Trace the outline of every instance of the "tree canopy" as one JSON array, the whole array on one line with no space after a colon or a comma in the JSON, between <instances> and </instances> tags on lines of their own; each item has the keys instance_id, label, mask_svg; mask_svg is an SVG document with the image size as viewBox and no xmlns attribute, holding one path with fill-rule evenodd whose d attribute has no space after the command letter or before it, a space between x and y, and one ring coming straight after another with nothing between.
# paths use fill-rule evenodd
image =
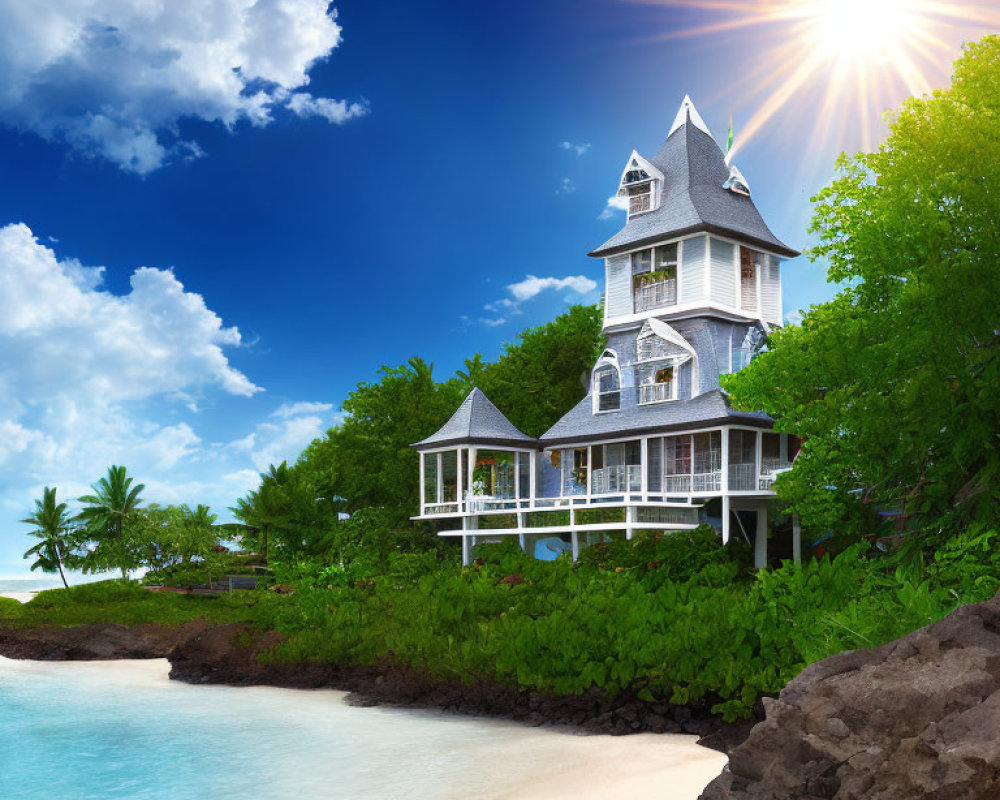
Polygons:
<instances>
[{"instance_id":1,"label":"tree canopy","mask_svg":"<svg viewBox=\"0 0 1000 800\"><path fill-rule=\"evenodd\" d=\"M810 308L800 325L773 334L768 350L725 384L738 407L762 409L774 417L779 428L806 437L796 468L777 485L782 496L815 524L832 524L856 516L865 504L858 499L878 504L902 504L929 530L963 524L974 518L996 518L1000 449L1000 195L994 173L1000 161L1000 37L992 36L967 47L956 64L951 88L907 101L889 119L889 136L876 152L840 157L837 178L816 197L812 228L820 240L809 257L829 261L828 279L843 286L832 301Z\"/></svg>"}]
</instances>

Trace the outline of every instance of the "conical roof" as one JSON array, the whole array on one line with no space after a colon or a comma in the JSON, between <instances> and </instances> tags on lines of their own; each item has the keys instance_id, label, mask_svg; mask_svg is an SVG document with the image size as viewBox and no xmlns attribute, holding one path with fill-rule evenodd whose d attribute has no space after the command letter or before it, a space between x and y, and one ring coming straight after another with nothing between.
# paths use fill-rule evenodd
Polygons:
<instances>
[{"instance_id":1,"label":"conical roof","mask_svg":"<svg viewBox=\"0 0 1000 800\"><path fill-rule=\"evenodd\" d=\"M796 257L799 253L783 243L770 231L750 197L723 188L731 173L724 155L689 98L685 98L670 133L657 155L649 160L665 177L660 205L653 211L633 216L621 231L588 255L606 257L667 238L703 231L726 235L787 257Z\"/></svg>"},{"instance_id":2,"label":"conical roof","mask_svg":"<svg viewBox=\"0 0 1000 800\"><path fill-rule=\"evenodd\" d=\"M476 444L530 447L536 445L537 441L516 428L479 388L474 388L449 420L435 433L412 446L418 449L423 449L453 444Z\"/></svg>"}]
</instances>

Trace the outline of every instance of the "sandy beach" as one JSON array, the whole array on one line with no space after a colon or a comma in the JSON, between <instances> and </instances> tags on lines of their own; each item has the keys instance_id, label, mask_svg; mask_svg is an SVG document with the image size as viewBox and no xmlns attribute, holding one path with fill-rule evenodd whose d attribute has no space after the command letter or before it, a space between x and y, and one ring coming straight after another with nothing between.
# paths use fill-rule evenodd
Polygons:
<instances>
[{"instance_id":1,"label":"sandy beach","mask_svg":"<svg viewBox=\"0 0 1000 800\"><path fill-rule=\"evenodd\" d=\"M683 735L584 736L528 727L500 720L480 720L436 713L379 707L350 710L367 716L376 724L411 722L415 716L431 724L480 724L491 729L488 745L470 745L467 756L476 777L476 796L482 800L606 800L610 798L695 800L708 782L718 774L727 761L724 754L696 745L696 737ZM0 659L0 672L45 674L64 673L67 679L112 684L119 691L165 690L175 697L184 692L234 693L233 702L250 702L262 709L282 709L291 717L302 719L327 713L332 706L343 706L345 693L331 690L307 691L266 687L195 687L169 680L169 663L164 659L73 662L40 662ZM435 796L443 800L458 800L469 796L468 774L451 792L447 787ZM307 789L296 796L311 796Z\"/></svg>"}]
</instances>

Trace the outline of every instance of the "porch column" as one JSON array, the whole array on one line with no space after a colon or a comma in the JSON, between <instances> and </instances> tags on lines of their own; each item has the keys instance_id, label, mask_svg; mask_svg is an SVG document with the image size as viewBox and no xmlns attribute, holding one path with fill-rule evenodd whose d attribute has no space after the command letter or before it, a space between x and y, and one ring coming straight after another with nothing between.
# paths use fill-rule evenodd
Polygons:
<instances>
[{"instance_id":1,"label":"porch column","mask_svg":"<svg viewBox=\"0 0 1000 800\"><path fill-rule=\"evenodd\" d=\"M758 505L756 516L756 529L754 549L754 563L756 568L761 569L765 568L767 564L767 535L768 531L767 508L767 503L763 502Z\"/></svg>"},{"instance_id":2,"label":"porch column","mask_svg":"<svg viewBox=\"0 0 1000 800\"><path fill-rule=\"evenodd\" d=\"M648 437L642 437L641 442L640 460L641 478L640 484L641 486L641 494L643 502L648 502L648 473L649 467L648 444Z\"/></svg>"},{"instance_id":3,"label":"porch column","mask_svg":"<svg viewBox=\"0 0 1000 800\"><path fill-rule=\"evenodd\" d=\"M572 553L572 558L574 562L577 561L579 553L579 544L578 533L574 529L571 533Z\"/></svg>"},{"instance_id":4,"label":"porch column","mask_svg":"<svg viewBox=\"0 0 1000 800\"><path fill-rule=\"evenodd\" d=\"M467 490L471 497L474 479L473 478L477 452L477 448L470 446L468 450L469 460L468 458L467 473L468 481ZM472 511L472 501L470 501L466 511Z\"/></svg>"},{"instance_id":5,"label":"porch column","mask_svg":"<svg viewBox=\"0 0 1000 800\"><path fill-rule=\"evenodd\" d=\"M529 508L534 508L536 499L536 471L537 451L531 451L530 456L529 490L530 499L529 504Z\"/></svg>"},{"instance_id":6,"label":"porch column","mask_svg":"<svg viewBox=\"0 0 1000 800\"><path fill-rule=\"evenodd\" d=\"M792 537L793 561L797 564L801 563L801 529L799 516L796 514L792 514Z\"/></svg>"},{"instance_id":7,"label":"porch column","mask_svg":"<svg viewBox=\"0 0 1000 800\"><path fill-rule=\"evenodd\" d=\"M419 454L419 473L420 513L422 517L425 512L425 454L422 450Z\"/></svg>"},{"instance_id":8,"label":"porch column","mask_svg":"<svg viewBox=\"0 0 1000 800\"><path fill-rule=\"evenodd\" d=\"M457 506L459 513L463 512L466 508L463 493L463 483L462 456L463 449L459 446L456 451L456 494Z\"/></svg>"},{"instance_id":9,"label":"porch column","mask_svg":"<svg viewBox=\"0 0 1000 800\"><path fill-rule=\"evenodd\" d=\"M721 473L720 488L724 496L729 490L729 452L730 448L729 439L729 428L726 427L721 429ZM724 513L724 531L728 531L728 518ZM728 509L728 503L724 506ZM724 540L728 541L728 535Z\"/></svg>"},{"instance_id":10,"label":"porch column","mask_svg":"<svg viewBox=\"0 0 1000 800\"><path fill-rule=\"evenodd\" d=\"M730 508L730 498L728 494L723 494L722 499L722 541L724 545L727 544L730 538L730 517L731 513Z\"/></svg>"},{"instance_id":11,"label":"porch column","mask_svg":"<svg viewBox=\"0 0 1000 800\"><path fill-rule=\"evenodd\" d=\"M437 461L436 476L436 502L439 504L443 503L443 454L439 451L436 456Z\"/></svg>"},{"instance_id":12,"label":"porch column","mask_svg":"<svg viewBox=\"0 0 1000 800\"><path fill-rule=\"evenodd\" d=\"M468 566L470 563L470 537L463 534L461 538L462 544L462 562L463 566Z\"/></svg>"},{"instance_id":13,"label":"porch column","mask_svg":"<svg viewBox=\"0 0 1000 800\"><path fill-rule=\"evenodd\" d=\"M635 507L632 505L627 505L625 509L626 531L626 540L631 540L633 536L633 524L635 520Z\"/></svg>"},{"instance_id":14,"label":"porch column","mask_svg":"<svg viewBox=\"0 0 1000 800\"><path fill-rule=\"evenodd\" d=\"M586 487L586 501L588 505L591 503L591 497L593 492L592 483L593 470L592 469L592 446L588 444L587 451L587 468Z\"/></svg>"}]
</instances>

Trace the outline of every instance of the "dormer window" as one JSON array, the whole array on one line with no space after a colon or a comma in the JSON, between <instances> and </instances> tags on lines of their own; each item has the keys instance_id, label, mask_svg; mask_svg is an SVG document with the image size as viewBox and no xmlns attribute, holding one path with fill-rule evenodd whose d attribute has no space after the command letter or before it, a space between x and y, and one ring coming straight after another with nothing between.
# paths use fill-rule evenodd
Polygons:
<instances>
[{"instance_id":1,"label":"dormer window","mask_svg":"<svg viewBox=\"0 0 1000 800\"><path fill-rule=\"evenodd\" d=\"M647 321L638 335L636 343L636 381L639 388L639 405L677 400L680 368L693 360L694 352L689 343L662 321L652 319Z\"/></svg>"},{"instance_id":2,"label":"dormer window","mask_svg":"<svg viewBox=\"0 0 1000 800\"><path fill-rule=\"evenodd\" d=\"M617 356L611 351L605 351L594 370L593 379L594 411L598 412L617 411L621 409L621 379Z\"/></svg>"},{"instance_id":3,"label":"dormer window","mask_svg":"<svg viewBox=\"0 0 1000 800\"><path fill-rule=\"evenodd\" d=\"M658 206L659 193L662 189L664 177L662 173L648 161L637 153L633 151L623 171L619 186L618 197L628 198L628 209L629 217L654 210Z\"/></svg>"},{"instance_id":4,"label":"dormer window","mask_svg":"<svg viewBox=\"0 0 1000 800\"><path fill-rule=\"evenodd\" d=\"M653 366L640 368L640 395L639 400L640 404L677 400L676 366L669 366Z\"/></svg>"},{"instance_id":5,"label":"dormer window","mask_svg":"<svg viewBox=\"0 0 1000 800\"><path fill-rule=\"evenodd\" d=\"M750 195L750 188L747 181L740 171L735 165L731 165L728 179L724 182L723 187L735 193L749 197Z\"/></svg>"}]
</instances>

